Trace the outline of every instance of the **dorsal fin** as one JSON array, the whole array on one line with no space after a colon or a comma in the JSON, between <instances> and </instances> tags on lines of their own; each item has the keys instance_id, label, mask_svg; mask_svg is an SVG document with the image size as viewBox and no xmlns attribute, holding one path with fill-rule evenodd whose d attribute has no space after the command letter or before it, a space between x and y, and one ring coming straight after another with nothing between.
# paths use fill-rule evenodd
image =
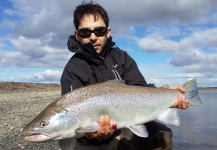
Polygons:
<instances>
[{"instance_id":1,"label":"dorsal fin","mask_svg":"<svg viewBox=\"0 0 217 150\"><path fill-rule=\"evenodd\" d=\"M162 88L166 88L169 89L169 85L168 84L164 84L160 87Z\"/></svg>"},{"instance_id":2,"label":"dorsal fin","mask_svg":"<svg viewBox=\"0 0 217 150\"><path fill-rule=\"evenodd\" d=\"M109 80L104 83L118 84L125 84L125 81L123 80L113 79L115 80Z\"/></svg>"}]
</instances>

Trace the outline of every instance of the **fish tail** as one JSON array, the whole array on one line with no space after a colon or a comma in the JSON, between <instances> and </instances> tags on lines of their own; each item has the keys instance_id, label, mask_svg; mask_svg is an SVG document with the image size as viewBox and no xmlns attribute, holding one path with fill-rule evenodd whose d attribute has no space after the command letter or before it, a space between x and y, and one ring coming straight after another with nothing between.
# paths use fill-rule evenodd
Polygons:
<instances>
[{"instance_id":1,"label":"fish tail","mask_svg":"<svg viewBox=\"0 0 217 150\"><path fill-rule=\"evenodd\" d=\"M184 93L184 97L188 100L190 105L194 106L201 105L202 103L202 102L199 96L198 91L197 83L196 79L192 79L194 80L191 80L185 83L183 86L185 88L186 92Z\"/></svg>"}]
</instances>

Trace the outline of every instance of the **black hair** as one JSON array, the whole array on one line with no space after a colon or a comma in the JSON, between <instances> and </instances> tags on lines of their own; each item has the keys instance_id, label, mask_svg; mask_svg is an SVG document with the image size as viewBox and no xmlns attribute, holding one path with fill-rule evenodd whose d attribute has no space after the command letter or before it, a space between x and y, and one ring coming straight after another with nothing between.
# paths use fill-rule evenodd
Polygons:
<instances>
[{"instance_id":1,"label":"black hair","mask_svg":"<svg viewBox=\"0 0 217 150\"><path fill-rule=\"evenodd\" d=\"M95 20L97 20L100 16L103 19L106 25L107 28L109 24L109 18L106 10L101 6L97 3L95 3L92 1L91 1L87 3L84 1L83 0L82 4L77 6L74 12L74 25L76 29L77 30L79 26L80 22L84 15L88 14L89 15L93 15Z\"/></svg>"}]
</instances>

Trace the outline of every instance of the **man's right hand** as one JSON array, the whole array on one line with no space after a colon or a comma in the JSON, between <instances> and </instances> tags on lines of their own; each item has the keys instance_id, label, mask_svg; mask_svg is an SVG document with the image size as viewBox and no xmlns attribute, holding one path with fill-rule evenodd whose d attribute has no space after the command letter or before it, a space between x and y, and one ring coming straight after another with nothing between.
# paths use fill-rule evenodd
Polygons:
<instances>
[{"instance_id":1,"label":"man's right hand","mask_svg":"<svg viewBox=\"0 0 217 150\"><path fill-rule=\"evenodd\" d=\"M112 136L114 133L117 126L117 123L115 122L110 121L110 119L108 115L102 115L104 116L100 116L99 122L100 128L98 131L94 132L86 133L86 137L89 139L93 139L95 138L99 140L106 139Z\"/></svg>"}]
</instances>

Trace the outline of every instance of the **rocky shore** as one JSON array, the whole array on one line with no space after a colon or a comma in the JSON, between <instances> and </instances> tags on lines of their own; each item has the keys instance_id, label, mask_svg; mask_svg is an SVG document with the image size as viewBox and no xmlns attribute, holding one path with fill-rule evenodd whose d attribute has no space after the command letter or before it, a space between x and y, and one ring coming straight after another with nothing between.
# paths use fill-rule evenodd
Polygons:
<instances>
[{"instance_id":1,"label":"rocky shore","mask_svg":"<svg viewBox=\"0 0 217 150\"><path fill-rule=\"evenodd\" d=\"M22 128L31 120L43 109L50 103L59 97L60 97L60 85L56 84L38 84L28 83L6 82L0 82L0 125L1 123L0 132L0 150L59 150L58 143L59 142L55 141L44 143L30 143L24 142L21 132Z\"/></svg>"}]
</instances>

